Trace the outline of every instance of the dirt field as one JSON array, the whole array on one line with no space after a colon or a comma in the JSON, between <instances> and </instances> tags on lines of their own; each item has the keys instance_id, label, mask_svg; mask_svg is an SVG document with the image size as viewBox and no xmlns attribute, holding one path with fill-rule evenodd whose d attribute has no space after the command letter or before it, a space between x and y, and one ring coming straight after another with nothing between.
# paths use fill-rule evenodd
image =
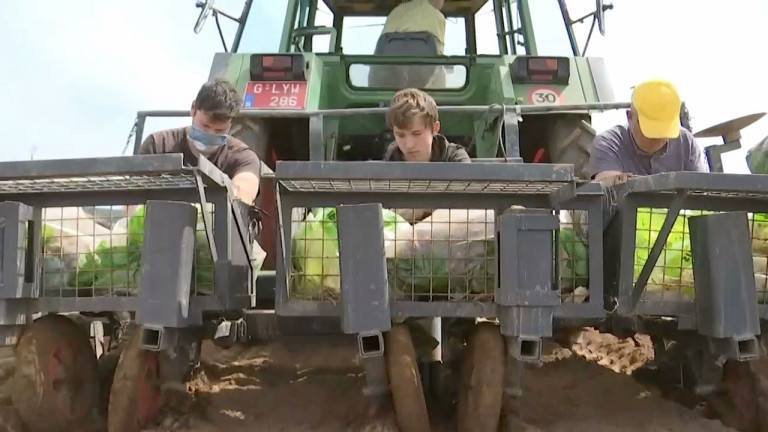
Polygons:
<instances>
[{"instance_id":1,"label":"dirt field","mask_svg":"<svg viewBox=\"0 0 768 432\"><path fill-rule=\"evenodd\" d=\"M183 430L193 432L224 431L311 431L315 432L360 431L397 431L391 415L374 415L361 391L364 380L361 367L354 363L355 340L344 337L284 337L274 343L221 350L207 344L203 351L203 364L199 374L190 387L194 395L192 404L168 413L162 424L153 431ZM653 356L647 339L640 339L639 347L631 340L619 341L610 336L587 331L571 350L550 347L545 365L525 371L525 397L514 406L521 421L504 429L511 431L733 431L716 420L705 419L701 409L689 409L661 397L659 390L640 384L628 374ZM452 431L451 420L445 416L434 420L434 431ZM8 361L6 353L5 367L0 377L4 382L0 390L7 387ZM0 399L7 407L9 399L5 391Z\"/></svg>"}]
</instances>

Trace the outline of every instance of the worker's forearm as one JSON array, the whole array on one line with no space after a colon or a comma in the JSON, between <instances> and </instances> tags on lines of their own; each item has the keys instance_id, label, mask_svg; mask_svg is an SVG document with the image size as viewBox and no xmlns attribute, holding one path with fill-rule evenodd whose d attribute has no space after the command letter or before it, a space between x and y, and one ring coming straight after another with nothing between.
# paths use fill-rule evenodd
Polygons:
<instances>
[{"instance_id":1,"label":"worker's forearm","mask_svg":"<svg viewBox=\"0 0 768 432\"><path fill-rule=\"evenodd\" d=\"M245 172L236 174L232 180L235 197L248 204L253 204L258 193L260 184L259 179L255 174L248 172Z\"/></svg>"}]
</instances>

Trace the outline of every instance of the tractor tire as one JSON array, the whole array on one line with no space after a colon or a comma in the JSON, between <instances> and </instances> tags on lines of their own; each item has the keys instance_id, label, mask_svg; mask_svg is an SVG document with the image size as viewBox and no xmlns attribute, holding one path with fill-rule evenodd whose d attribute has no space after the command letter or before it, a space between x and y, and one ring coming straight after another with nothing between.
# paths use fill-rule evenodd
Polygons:
<instances>
[{"instance_id":1,"label":"tractor tire","mask_svg":"<svg viewBox=\"0 0 768 432\"><path fill-rule=\"evenodd\" d=\"M498 326L488 322L478 323L469 341L465 354L458 395L457 420L457 432L494 432L498 430L502 412L505 365L505 343Z\"/></svg>"},{"instance_id":2,"label":"tractor tire","mask_svg":"<svg viewBox=\"0 0 768 432\"><path fill-rule=\"evenodd\" d=\"M24 329L15 348L16 371L13 377L11 401L29 431L59 431L82 430L94 420L98 404L99 392L98 369L97 360L86 332L72 320L62 315L51 314L43 316Z\"/></svg>"},{"instance_id":3,"label":"tractor tire","mask_svg":"<svg viewBox=\"0 0 768 432\"><path fill-rule=\"evenodd\" d=\"M415 350L408 327L402 324L392 326L385 336L385 358L388 377L396 419L400 432L422 432L430 430L430 425L427 407Z\"/></svg>"},{"instance_id":4,"label":"tractor tire","mask_svg":"<svg viewBox=\"0 0 768 432\"><path fill-rule=\"evenodd\" d=\"M549 145L548 152L550 161L555 164L574 164L574 174L579 178L586 179L591 178L589 171L589 163L591 148L596 132L589 122L589 115L569 114L559 117L554 121L547 140Z\"/></svg>"},{"instance_id":5,"label":"tractor tire","mask_svg":"<svg viewBox=\"0 0 768 432\"><path fill-rule=\"evenodd\" d=\"M160 373L160 363L158 353L140 349L141 331L133 331L122 348L111 385L108 406L108 431L113 432L138 432L146 428L158 418L162 404L162 393Z\"/></svg>"}]
</instances>

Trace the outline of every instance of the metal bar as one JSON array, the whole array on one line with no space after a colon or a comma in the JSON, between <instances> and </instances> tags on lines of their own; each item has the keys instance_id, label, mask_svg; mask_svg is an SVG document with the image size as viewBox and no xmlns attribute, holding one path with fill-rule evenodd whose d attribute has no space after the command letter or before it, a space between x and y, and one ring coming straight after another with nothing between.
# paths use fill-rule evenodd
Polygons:
<instances>
[{"instance_id":1,"label":"metal bar","mask_svg":"<svg viewBox=\"0 0 768 432\"><path fill-rule=\"evenodd\" d=\"M627 183L630 193L645 192L657 192L683 190L688 190L693 194L699 192L720 192L768 194L768 176L749 174L721 173L686 172L672 172L629 179Z\"/></svg>"},{"instance_id":2,"label":"metal bar","mask_svg":"<svg viewBox=\"0 0 768 432\"><path fill-rule=\"evenodd\" d=\"M143 139L144 129L147 117L142 115L138 115L136 122L136 129L134 133L134 149L133 154L138 156Z\"/></svg>"},{"instance_id":3,"label":"metal bar","mask_svg":"<svg viewBox=\"0 0 768 432\"><path fill-rule=\"evenodd\" d=\"M383 114L388 111L389 107L372 107L368 108L353 108L292 111L284 110L241 110L236 117L274 117L297 118L311 117L317 115L344 117L345 116ZM621 109L626 109L630 107L630 102L610 102L602 103L568 104L547 106L543 105L520 105L513 108L524 114L559 112L566 111L599 111ZM483 113L487 111L493 113L503 113L502 106L492 107L481 105L467 105L465 106L438 106L438 112L443 113ZM139 116L154 117L188 117L190 114L188 110L149 110L137 112Z\"/></svg>"},{"instance_id":4,"label":"metal bar","mask_svg":"<svg viewBox=\"0 0 768 432\"><path fill-rule=\"evenodd\" d=\"M254 0L246 0L239 20L239 24L233 41L233 45L231 51L237 54L244 30L253 1Z\"/></svg>"},{"instance_id":5,"label":"metal bar","mask_svg":"<svg viewBox=\"0 0 768 432\"><path fill-rule=\"evenodd\" d=\"M280 182L287 180L372 180L438 181L465 182L471 181L512 183L516 181L531 182L541 181L570 183L574 181L573 165L567 164L478 163L464 164L433 162L381 162L377 161L363 162L309 161L278 161L276 165L275 178Z\"/></svg>"},{"instance_id":6,"label":"metal bar","mask_svg":"<svg viewBox=\"0 0 768 432\"><path fill-rule=\"evenodd\" d=\"M633 308L640 299L651 274L664 247L687 196L686 191L679 191L670 205L665 220L653 246L633 288L631 295L631 304Z\"/></svg>"},{"instance_id":7,"label":"metal bar","mask_svg":"<svg viewBox=\"0 0 768 432\"><path fill-rule=\"evenodd\" d=\"M520 15L527 54L534 56L538 55L538 51L537 49L529 5L527 0L517 0L518 4L518 11Z\"/></svg>"},{"instance_id":8,"label":"metal bar","mask_svg":"<svg viewBox=\"0 0 768 432\"><path fill-rule=\"evenodd\" d=\"M196 171L195 174L195 178L197 183L198 201L201 206L201 210L207 239L212 258L213 264L218 263L218 257L215 240L214 238L212 221L210 220L210 216L207 211L207 201L205 191L200 173Z\"/></svg>"},{"instance_id":9,"label":"metal bar","mask_svg":"<svg viewBox=\"0 0 768 432\"><path fill-rule=\"evenodd\" d=\"M741 148L741 144L739 140L717 145L706 146L704 150L709 164L710 172L724 172L722 160L722 154L737 150Z\"/></svg>"},{"instance_id":10,"label":"metal bar","mask_svg":"<svg viewBox=\"0 0 768 432\"><path fill-rule=\"evenodd\" d=\"M503 55L509 54L509 49L507 45L507 40L505 39L506 33L506 28L504 24L503 12L504 8L504 0L493 0L493 4L494 16L496 24L497 36L497 40L500 54Z\"/></svg>"},{"instance_id":11,"label":"metal bar","mask_svg":"<svg viewBox=\"0 0 768 432\"><path fill-rule=\"evenodd\" d=\"M466 54L477 54L476 26L474 14L465 17L466 34L467 42L467 50Z\"/></svg>"},{"instance_id":12,"label":"metal bar","mask_svg":"<svg viewBox=\"0 0 768 432\"><path fill-rule=\"evenodd\" d=\"M512 54L517 54L517 44L515 40L515 36L517 33L517 29L515 27L510 5L512 0L504 0L504 12L509 26L504 28L504 34L507 36L510 47Z\"/></svg>"},{"instance_id":13,"label":"metal bar","mask_svg":"<svg viewBox=\"0 0 768 432\"><path fill-rule=\"evenodd\" d=\"M16 180L50 178L73 177L132 175L146 175L176 173L189 173L192 169L183 167L183 154L163 154L157 155L120 156L114 157L73 159L60 159L48 160L0 162L0 180Z\"/></svg>"},{"instance_id":14,"label":"metal bar","mask_svg":"<svg viewBox=\"0 0 768 432\"><path fill-rule=\"evenodd\" d=\"M575 34L565 0L558 0L559 5L561 12L562 17L567 30L569 40L572 50L573 56L579 56L579 52L578 45Z\"/></svg>"},{"instance_id":15,"label":"metal bar","mask_svg":"<svg viewBox=\"0 0 768 432\"><path fill-rule=\"evenodd\" d=\"M140 205L151 199L162 200L197 202L197 194L194 186L189 188L175 188L148 190L125 190L103 191L58 192L25 194L0 194L0 200L7 201L18 201L34 207L75 207L99 205L114 205L118 203L122 205Z\"/></svg>"},{"instance_id":16,"label":"metal bar","mask_svg":"<svg viewBox=\"0 0 768 432\"><path fill-rule=\"evenodd\" d=\"M325 160L325 152L323 126L324 120L322 115L318 115L309 117L309 156L310 160Z\"/></svg>"},{"instance_id":17,"label":"metal bar","mask_svg":"<svg viewBox=\"0 0 768 432\"><path fill-rule=\"evenodd\" d=\"M519 161L522 162L520 151L520 143L519 126L518 122L520 119L514 108L507 106L503 114L503 123L505 134L505 140L504 144L505 148L505 156L509 158L521 160Z\"/></svg>"}]
</instances>

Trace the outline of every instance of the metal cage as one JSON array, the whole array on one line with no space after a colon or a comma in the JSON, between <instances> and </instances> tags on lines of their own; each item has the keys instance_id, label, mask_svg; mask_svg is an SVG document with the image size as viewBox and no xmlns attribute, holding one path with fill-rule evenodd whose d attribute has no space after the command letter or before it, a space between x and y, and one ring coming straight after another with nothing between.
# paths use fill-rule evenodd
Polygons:
<instances>
[{"instance_id":1,"label":"metal cage","mask_svg":"<svg viewBox=\"0 0 768 432\"><path fill-rule=\"evenodd\" d=\"M205 311L224 311L248 308L254 304L254 285L247 211L232 195L230 180L203 157L195 167L184 166L182 154L164 154L121 157L0 163L0 326L12 333L16 325L24 325L34 313L63 312L136 312L137 322L158 330L200 325ZM112 237L110 229L116 218L110 206L129 206L144 205L143 221L124 213L117 216L139 222L137 230L124 233L122 241ZM91 226L90 242L80 238L87 225ZM64 255L61 246L66 243L74 244L74 251ZM86 223L81 209L88 207L92 214ZM71 217L64 215L67 207L80 209ZM62 270L67 259L72 265L65 274Z\"/></svg>"},{"instance_id":2,"label":"metal cage","mask_svg":"<svg viewBox=\"0 0 768 432\"><path fill-rule=\"evenodd\" d=\"M637 317L676 317L679 330L697 330L704 335L721 338L753 337L760 334L758 320L768 318L768 305L765 301L768 254L768 229L768 220L763 213L768 213L768 176L717 173L678 172L633 178L624 184L612 187L606 196L607 212L615 215L606 232L605 247L605 264L606 308L616 311L620 326L637 327Z\"/></svg>"},{"instance_id":3,"label":"metal cage","mask_svg":"<svg viewBox=\"0 0 768 432\"><path fill-rule=\"evenodd\" d=\"M588 321L605 316L602 307L602 188L594 183L577 188L572 165L498 163L310 162L278 161L275 174L279 229L276 298L276 314L294 316L339 316L345 333L386 332L392 320L419 317L499 318L504 334L550 336L553 317ZM577 264L563 257L562 266L554 265L566 250L562 224L556 211L564 208L578 212L584 251L581 277L589 280L589 301L574 301L574 293L561 290L564 281L575 276L566 273ZM427 217L410 219L418 209L426 209ZM301 264L312 258L314 263Z\"/></svg>"}]
</instances>

